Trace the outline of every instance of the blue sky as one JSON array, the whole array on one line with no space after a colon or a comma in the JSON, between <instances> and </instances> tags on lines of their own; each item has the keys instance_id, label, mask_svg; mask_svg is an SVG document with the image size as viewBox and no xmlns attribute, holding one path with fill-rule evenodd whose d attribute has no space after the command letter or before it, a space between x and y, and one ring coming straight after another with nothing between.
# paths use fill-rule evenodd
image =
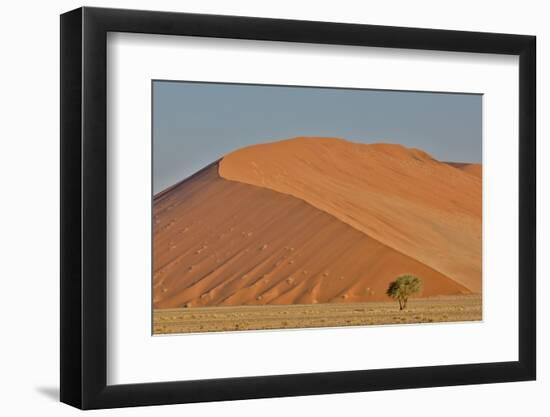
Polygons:
<instances>
[{"instance_id":1,"label":"blue sky","mask_svg":"<svg viewBox=\"0 0 550 417\"><path fill-rule=\"evenodd\" d=\"M433 93L354 89L275 86L169 81L153 81L153 187L155 193L185 178L229 152L248 145L299 136L320 136L339 137L362 143L388 142L421 149L442 161L482 162L482 95L468 94Z\"/></svg>"}]
</instances>

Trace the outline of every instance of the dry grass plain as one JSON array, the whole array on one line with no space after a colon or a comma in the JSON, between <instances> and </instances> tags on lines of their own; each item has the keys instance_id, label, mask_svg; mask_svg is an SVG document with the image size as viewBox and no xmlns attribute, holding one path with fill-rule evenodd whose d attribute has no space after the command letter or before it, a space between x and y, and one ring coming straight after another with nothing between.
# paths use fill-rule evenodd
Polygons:
<instances>
[{"instance_id":1,"label":"dry grass plain","mask_svg":"<svg viewBox=\"0 0 550 417\"><path fill-rule=\"evenodd\" d=\"M153 310L153 334L193 333L244 330L257 330L372 325L442 322L478 321L482 319L482 295L466 295L415 299L410 299L406 310L400 312L397 302L332 303L328 304L240 306L236 307L199 307Z\"/></svg>"}]
</instances>

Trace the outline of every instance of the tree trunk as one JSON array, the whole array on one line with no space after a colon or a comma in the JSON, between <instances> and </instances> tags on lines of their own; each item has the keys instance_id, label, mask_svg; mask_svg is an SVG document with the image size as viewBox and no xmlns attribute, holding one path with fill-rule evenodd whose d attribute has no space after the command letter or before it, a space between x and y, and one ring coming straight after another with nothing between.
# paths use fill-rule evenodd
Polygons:
<instances>
[{"instance_id":1,"label":"tree trunk","mask_svg":"<svg viewBox=\"0 0 550 417\"><path fill-rule=\"evenodd\" d=\"M403 302L401 298L399 298L399 304L400 310L403 310L404 306L403 307Z\"/></svg>"},{"instance_id":2,"label":"tree trunk","mask_svg":"<svg viewBox=\"0 0 550 417\"><path fill-rule=\"evenodd\" d=\"M405 297L403 304L403 309L404 309L406 308L408 299L406 298Z\"/></svg>"}]
</instances>

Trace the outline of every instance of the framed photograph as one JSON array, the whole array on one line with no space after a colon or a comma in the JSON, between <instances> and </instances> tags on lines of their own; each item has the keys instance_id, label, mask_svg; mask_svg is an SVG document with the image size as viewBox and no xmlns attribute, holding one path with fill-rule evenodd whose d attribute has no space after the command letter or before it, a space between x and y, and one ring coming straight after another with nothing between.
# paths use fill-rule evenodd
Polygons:
<instances>
[{"instance_id":1,"label":"framed photograph","mask_svg":"<svg viewBox=\"0 0 550 417\"><path fill-rule=\"evenodd\" d=\"M93 8L81 8L61 15L61 402L87 409L533 380L536 375L535 37L531 36L227 16Z\"/></svg>"}]
</instances>

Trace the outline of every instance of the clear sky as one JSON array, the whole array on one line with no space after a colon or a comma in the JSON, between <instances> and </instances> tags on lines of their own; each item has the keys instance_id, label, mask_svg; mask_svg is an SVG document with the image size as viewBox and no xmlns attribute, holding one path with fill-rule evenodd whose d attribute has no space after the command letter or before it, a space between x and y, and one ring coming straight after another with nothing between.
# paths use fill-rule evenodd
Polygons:
<instances>
[{"instance_id":1,"label":"clear sky","mask_svg":"<svg viewBox=\"0 0 550 417\"><path fill-rule=\"evenodd\" d=\"M482 95L352 89L272 86L236 84L153 81L153 183L154 194L187 177L231 151L252 144L267 142L299 136L315 136L338 137L361 143L387 142L422 149L441 161L470 162L480 163L482 156Z\"/></svg>"}]
</instances>

